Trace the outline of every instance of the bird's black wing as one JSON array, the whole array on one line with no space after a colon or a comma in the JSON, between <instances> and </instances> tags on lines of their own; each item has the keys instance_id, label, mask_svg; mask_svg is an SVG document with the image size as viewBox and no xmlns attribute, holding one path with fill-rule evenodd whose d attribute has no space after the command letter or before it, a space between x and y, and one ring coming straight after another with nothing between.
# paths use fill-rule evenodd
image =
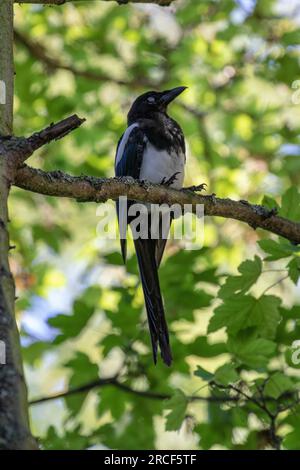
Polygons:
<instances>
[{"instance_id":1,"label":"bird's black wing","mask_svg":"<svg viewBox=\"0 0 300 470\"><path fill-rule=\"evenodd\" d=\"M146 141L144 132L136 125L131 131L126 140L122 154L118 160L118 151L121 146L125 133L121 138L118 144L116 159L116 163L115 170L116 176L130 176L136 179L139 178L143 155L144 150Z\"/></svg>"},{"instance_id":2,"label":"bird's black wing","mask_svg":"<svg viewBox=\"0 0 300 470\"><path fill-rule=\"evenodd\" d=\"M167 365L171 365L172 359L171 351L169 343L169 336L165 316L158 276L158 267L163 251L159 250L159 255L157 252L157 240L151 239L150 226L150 215L145 215L148 219L148 238L134 237L134 241L142 284L144 295L152 346L154 362L156 363L157 359L157 349L159 344L163 360ZM125 144L120 141L118 146L116 164L116 176L131 176L137 179L139 178L140 172L146 140L143 131L136 126L131 132ZM121 239L121 246L123 259L126 260L126 238ZM127 215L129 207L133 201L128 201L127 205L123 211L125 210ZM122 217L122 213L118 213L119 225ZM124 235L124 228L120 226L121 233ZM118 151L122 148L122 155ZM133 222L129 218L128 223Z\"/></svg>"},{"instance_id":3,"label":"bird's black wing","mask_svg":"<svg viewBox=\"0 0 300 470\"><path fill-rule=\"evenodd\" d=\"M130 176L135 179L139 179L141 164L142 164L143 154L145 146L145 136L142 130L138 127L134 127L131 131L128 137L124 134L119 141L116 154L115 173L116 176ZM125 203L117 201L116 206L120 232L120 238L121 250L124 263L126 262L127 246L126 238L127 226L130 221L128 218L128 210L132 202L133 201L128 201ZM123 154L119 155L120 147ZM127 141L122 142L123 138Z\"/></svg>"}]
</instances>

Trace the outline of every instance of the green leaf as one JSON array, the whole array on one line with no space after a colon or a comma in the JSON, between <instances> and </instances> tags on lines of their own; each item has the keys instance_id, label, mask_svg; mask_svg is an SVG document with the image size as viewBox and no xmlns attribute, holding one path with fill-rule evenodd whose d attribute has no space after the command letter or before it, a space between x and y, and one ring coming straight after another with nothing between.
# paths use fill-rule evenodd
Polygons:
<instances>
[{"instance_id":1,"label":"green leaf","mask_svg":"<svg viewBox=\"0 0 300 470\"><path fill-rule=\"evenodd\" d=\"M285 449L292 450L300 450L300 441L299 437L300 433L300 424L299 426L285 436L283 440L283 445Z\"/></svg>"},{"instance_id":2,"label":"green leaf","mask_svg":"<svg viewBox=\"0 0 300 470\"><path fill-rule=\"evenodd\" d=\"M240 330L247 327L248 314L251 309L251 296L237 296L232 298L226 299L223 304L215 309L213 317L210 320L208 327L208 333L211 333L221 328L226 327L228 332L235 334Z\"/></svg>"},{"instance_id":3,"label":"green leaf","mask_svg":"<svg viewBox=\"0 0 300 470\"><path fill-rule=\"evenodd\" d=\"M48 318L48 324L53 327L59 329L61 333L55 340L55 343L58 344L70 338L75 337L80 334L93 314L95 309L95 305L89 305L81 300L76 300L73 307L73 314L71 315L60 314L54 317Z\"/></svg>"},{"instance_id":4,"label":"green leaf","mask_svg":"<svg viewBox=\"0 0 300 470\"><path fill-rule=\"evenodd\" d=\"M281 38L282 44L285 46L296 45L300 43L300 29L294 29L290 31L283 34Z\"/></svg>"},{"instance_id":5,"label":"green leaf","mask_svg":"<svg viewBox=\"0 0 300 470\"><path fill-rule=\"evenodd\" d=\"M268 239L264 240L257 241L262 250L266 252L269 255L264 259L267 261L275 261L279 259L291 256L300 249L296 247L289 243L285 242L279 243L274 240Z\"/></svg>"},{"instance_id":6,"label":"green leaf","mask_svg":"<svg viewBox=\"0 0 300 470\"><path fill-rule=\"evenodd\" d=\"M280 215L294 221L299 221L300 217L300 194L298 190L295 186L292 186L286 191L282 197L280 213Z\"/></svg>"},{"instance_id":7,"label":"green leaf","mask_svg":"<svg viewBox=\"0 0 300 470\"><path fill-rule=\"evenodd\" d=\"M30 364L34 364L35 361L39 361L41 360L44 353L51 350L53 346L52 343L41 341L37 341L27 346L22 348L22 352L23 354L24 360Z\"/></svg>"},{"instance_id":8,"label":"green leaf","mask_svg":"<svg viewBox=\"0 0 300 470\"><path fill-rule=\"evenodd\" d=\"M294 283L296 285L297 285L300 275L300 258L298 257L294 257L289 263L287 266L288 270L289 276Z\"/></svg>"},{"instance_id":9,"label":"green leaf","mask_svg":"<svg viewBox=\"0 0 300 470\"><path fill-rule=\"evenodd\" d=\"M98 379L98 375L99 371L97 365L91 362L90 358L85 354L81 352L77 352L75 356L70 360L63 365L72 370L71 376L69 382L69 388L76 388L94 381ZM75 394L66 397L65 399L67 406L70 411L72 415L78 414L84 402L85 398L85 394Z\"/></svg>"},{"instance_id":10,"label":"green leaf","mask_svg":"<svg viewBox=\"0 0 300 470\"><path fill-rule=\"evenodd\" d=\"M239 295L225 300L224 303L215 310L214 315L209 322L208 333L214 332L223 327L226 327L229 334L233 335L244 329L253 326L257 327L257 330L261 336L272 339L275 335L280 318L279 309L280 299L274 296L263 296L257 299L249 295L243 296Z\"/></svg>"},{"instance_id":11,"label":"green leaf","mask_svg":"<svg viewBox=\"0 0 300 470\"><path fill-rule=\"evenodd\" d=\"M50 426L47 431L47 435L41 439L42 448L46 450L83 450L87 448L91 443L88 436L84 435L80 426L78 426L74 429L70 431L65 429L64 435L60 435L53 426Z\"/></svg>"},{"instance_id":12,"label":"green leaf","mask_svg":"<svg viewBox=\"0 0 300 470\"><path fill-rule=\"evenodd\" d=\"M100 341L99 346L103 346L103 356L107 356L112 349L116 347L120 347L123 345L124 341L121 335L109 334L111 335L107 335L104 339Z\"/></svg>"},{"instance_id":13,"label":"green leaf","mask_svg":"<svg viewBox=\"0 0 300 470\"><path fill-rule=\"evenodd\" d=\"M55 252L59 252L60 248L60 245L63 241L63 239L69 239L70 235L66 228L61 226L55 225L51 227L51 231L49 228L39 224L34 224L32 227L32 235L36 241L42 240L42 241L47 243L47 245L51 247Z\"/></svg>"},{"instance_id":14,"label":"green leaf","mask_svg":"<svg viewBox=\"0 0 300 470\"><path fill-rule=\"evenodd\" d=\"M128 394L124 393L117 389L112 386L111 387L107 386L100 389L98 394L99 396L98 415L102 416L105 412L110 411L113 418L116 420L120 419L124 412L126 407L126 395L128 398Z\"/></svg>"},{"instance_id":15,"label":"green leaf","mask_svg":"<svg viewBox=\"0 0 300 470\"><path fill-rule=\"evenodd\" d=\"M209 382L214 378L214 374L211 373L205 370L205 369L198 365L196 370L194 373L194 375L199 377L205 381Z\"/></svg>"},{"instance_id":16,"label":"green leaf","mask_svg":"<svg viewBox=\"0 0 300 470\"><path fill-rule=\"evenodd\" d=\"M292 413L290 413L287 417L284 422L287 424L291 427L292 427L292 431L286 435L286 436L283 440L283 445L285 449L296 450L300 450L300 442L299 438L300 432L300 409L299 405L294 407L293 408Z\"/></svg>"},{"instance_id":17,"label":"green leaf","mask_svg":"<svg viewBox=\"0 0 300 470\"><path fill-rule=\"evenodd\" d=\"M177 389L171 399L170 399L165 403L164 408L172 410L166 417L166 425L165 427L167 431L175 431L180 428L182 423L185 418L188 401L184 393L179 389Z\"/></svg>"},{"instance_id":18,"label":"green leaf","mask_svg":"<svg viewBox=\"0 0 300 470\"><path fill-rule=\"evenodd\" d=\"M216 343L208 342L207 336L199 336L188 344L189 354L193 354L199 357L204 358L209 358L217 356L226 352L226 346L224 342L220 342Z\"/></svg>"},{"instance_id":19,"label":"green leaf","mask_svg":"<svg viewBox=\"0 0 300 470\"><path fill-rule=\"evenodd\" d=\"M279 308L281 301L278 297L271 295L264 295L254 301L249 320L249 326L253 326L256 325L260 336L269 339L274 339L278 325L281 317L279 312Z\"/></svg>"},{"instance_id":20,"label":"green leaf","mask_svg":"<svg viewBox=\"0 0 300 470\"><path fill-rule=\"evenodd\" d=\"M241 335L238 337L230 337L228 341L228 351L233 354L235 358L244 364L254 368L259 368L265 366L268 362L270 357L275 351L276 347L275 343L266 339L260 338L246 337L245 335Z\"/></svg>"},{"instance_id":21,"label":"green leaf","mask_svg":"<svg viewBox=\"0 0 300 470\"><path fill-rule=\"evenodd\" d=\"M241 263L238 269L241 274L240 276L228 276L225 283L221 288L218 294L220 298L226 298L231 296L237 292L243 293L247 292L252 285L256 282L261 273L262 269L262 264L261 259L257 256L255 256L254 260L247 260Z\"/></svg>"},{"instance_id":22,"label":"green leaf","mask_svg":"<svg viewBox=\"0 0 300 470\"><path fill-rule=\"evenodd\" d=\"M219 367L216 371L214 375L214 378L216 382L222 385L226 386L239 380L239 376L237 373L233 364L223 364L225 365Z\"/></svg>"},{"instance_id":23,"label":"green leaf","mask_svg":"<svg viewBox=\"0 0 300 470\"><path fill-rule=\"evenodd\" d=\"M269 196L265 195L263 198L261 205L262 205L268 209L271 210L271 209L275 209L279 210L279 206L275 200Z\"/></svg>"},{"instance_id":24,"label":"green leaf","mask_svg":"<svg viewBox=\"0 0 300 470\"><path fill-rule=\"evenodd\" d=\"M97 380L98 376L98 365L91 362L89 356L84 353L80 352L76 352L76 355L63 365L66 367L72 369L72 374L69 382L70 386L75 387L85 384L93 380Z\"/></svg>"},{"instance_id":25,"label":"green leaf","mask_svg":"<svg viewBox=\"0 0 300 470\"><path fill-rule=\"evenodd\" d=\"M265 395L268 396L272 397L276 399L286 392L294 390L295 387L293 381L287 376L280 372L276 372L271 376L267 382L265 387L264 390Z\"/></svg>"}]
</instances>

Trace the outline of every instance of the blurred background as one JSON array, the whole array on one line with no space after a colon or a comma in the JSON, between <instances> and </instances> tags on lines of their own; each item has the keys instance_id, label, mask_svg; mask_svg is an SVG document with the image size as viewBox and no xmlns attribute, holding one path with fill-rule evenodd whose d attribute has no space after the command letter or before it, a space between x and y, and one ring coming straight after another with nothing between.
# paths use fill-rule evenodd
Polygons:
<instances>
[{"instance_id":1,"label":"blurred background","mask_svg":"<svg viewBox=\"0 0 300 470\"><path fill-rule=\"evenodd\" d=\"M16 247L10 258L17 285L17 313L20 326L30 401L89 384L86 391L31 405L32 432L40 438L43 448L82 449L86 448L161 449L268 448L267 419L259 409L186 398L192 396L210 397L220 392L211 390L203 378L194 375L197 365L213 374L217 368L234 360L244 381L252 381L273 371L286 370L285 350L300 333L297 317L299 313L298 257L293 257L294 275L281 281L290 258L269 256L253 287L253 295L259 295L274 284L270 292L281 302L281 312L288 311L279 335L272 338L277 349L263 363L253 363L228 347L227 335L223 328L207 333L207 327L215 309L220 305L219 287L227 279L236 278L237 268L245 259L264 258L266 254L256 241L275 237L232 220L207 218L205 222L205 247L199 251L185 251L174 240L168 244L160 275L174 355L173 367L153 366L141 288L131 245L127 271L122 264L118 241L107 240L97 234L97 205L33 194L14 188L10 202L11 238ZM220 196L260 203L275 205L285 192L285 216L292 204L299 205L296 189L291 196L290 188L300 186L300 68L300 0L266 0L179 0L167 8L150 5L118 5L113 2L76 2L54 7L15 5L15 134L26 135L74 113L88 120L83 126L62 140L51 144L36 153L29 164L47 170L62 170L74 175L112 176L115 148L126 125L126 114L135 97L148 89L162 90L181 85L190 87L170 108L170 114L182 125L187 145L186 185L208 183L208 190ZM295 423L283 413L279 431L287 449L299 446L300 419L293 413ZM116 375L123 388L115 384L96 386L93 382ZM164 395L160 397L145 396L148 392Z\"/></svg>"}]
</instances>

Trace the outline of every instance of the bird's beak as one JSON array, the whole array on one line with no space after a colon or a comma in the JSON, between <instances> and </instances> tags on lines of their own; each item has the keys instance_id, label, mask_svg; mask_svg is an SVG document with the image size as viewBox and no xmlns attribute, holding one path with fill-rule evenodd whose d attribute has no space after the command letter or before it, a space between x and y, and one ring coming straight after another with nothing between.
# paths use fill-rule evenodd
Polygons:
<instances>
[{"instance_id":1,"label":"bird's beak","mask_svg":"<svg viewBox=\"0 0 300 470\"><path fill-rule=\"evenodd\" d=\"M179 87L173 88L173 89L162 92L162 95L160 99L160 102L166 106L171 102L187 88L186 86L181 86Z\"/></svg>"}]
</instances>

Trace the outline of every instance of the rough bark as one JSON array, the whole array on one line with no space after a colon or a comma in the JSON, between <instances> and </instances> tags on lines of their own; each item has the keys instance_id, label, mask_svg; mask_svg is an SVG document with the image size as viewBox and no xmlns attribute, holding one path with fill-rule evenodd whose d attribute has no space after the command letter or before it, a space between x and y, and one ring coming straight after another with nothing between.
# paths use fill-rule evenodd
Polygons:
<instances>
[{"instance_id":1,"label":"rough bark","mask_svg":"<svg viewBox=\"0 0 300 470\"><path fill-rule=\"evenodd\" d=\"M12 48L13 40L13 0L8 0L0 2L0 39L1 43L0 54L0 76L6 85L6 103L0 105L0 338L2 349L6 356L1 358L0 369L0 449L37 449L37 443L30 433L28 413L27 392L25 383L20 350L19 336L14 312L15 292L14 280L10 271L8 256L9 251L8 216L7 201L11 184L14 176L14 171L10 154L6 150L5 144L8 135L12 135L13 115L13 52Z\"/></svg>"},{"instance_id":2,"label":"rough bark","mask_svg":"<svg viewBox=\"0 0 300 470\"><path fill-rule=\"evenodd\" d=\"M62 5L66 3L79 1L84 2L90 2L94 0L15 0L15 3L21 3L19 4L26 3L38 4L51 5ZM109 1L115 1L120 5L130 3L151 3L156 4L162 6L168 6L175 0L101 0L106 2Z\"/></svg>"},{"instance_id":3,"label":"rough bark","mask_svg":"<svg viewBox=\"0 0 300 470\"><path fill-rule=\"evenodd\" d=\"M0 105L0 135L12 135L13 98L14 68L13 61L13 24L12 20L13 16L13 0L1 0L0 5L0 42L1 46L0 55L0 80L1 92L2 98L6 99L4 104L1 98Z\"/></svg>"},{"instance_id":4,"label":"rough bark","mask_svg":"<svg viewBox=\"0 0 300 470\"><path fill-rule=\"evenodd\" d=\"M183 190L179 191L162 186L136 181L129 177L119 178L98 178L86 176L75 177L59 171L47 172L27 166L23 166L17 172L14 184L21 188L42 194L59 197L66 197L73 198L80 202L104 202L109 199L116 199L122 195L126 195L129 199L157 204L179 204L182 208L187 204L191 207L185 207L186 211L195 212L197 204L203 204L205 216L218 216L238 220L246 223L253 228L261 228L283 237L296 244L300 244L300 224L276 215L275 211L270 211L262 206L250 204L246 201L236 201L229 199L222 199L214 196L198 195L191 191Z\"/></svg>"}]
</instances>

